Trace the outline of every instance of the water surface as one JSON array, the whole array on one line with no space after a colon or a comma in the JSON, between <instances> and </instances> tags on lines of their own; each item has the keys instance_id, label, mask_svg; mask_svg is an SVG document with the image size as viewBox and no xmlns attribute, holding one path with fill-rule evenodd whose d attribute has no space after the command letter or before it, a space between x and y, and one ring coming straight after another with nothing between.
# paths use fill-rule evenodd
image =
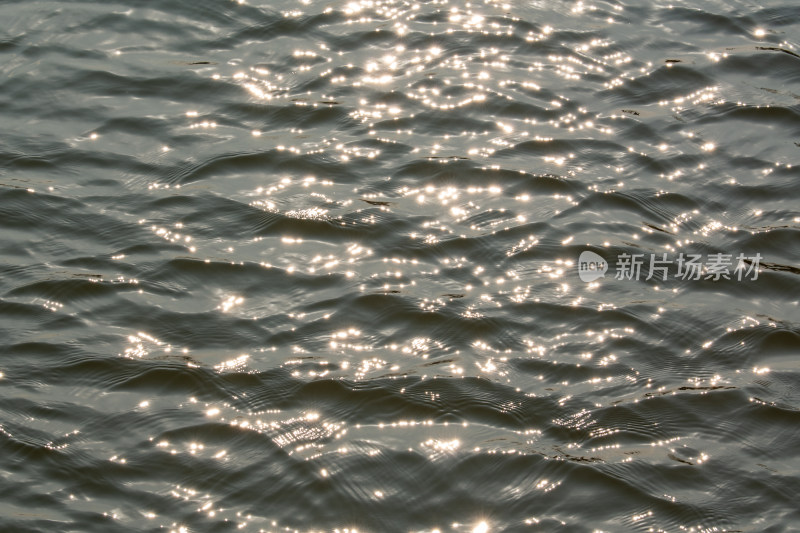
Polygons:
<instances>
[{"instance_id":1,"label":"water surface","mask_svg":"<svg viewBox=\"0 0 800 533\"><path fill-rule=\"evenodd\" d=\"M5 2L0 7L0 247L0 530L17 532L220 531L501 532L798 531L800 404L800 200L797 165L800 152L800 9L790 1L610 2L321 1L73 2ZM751 277L727 279L614 279L620 254L761 256ZM609 261L609 272L591 284L579 280L576 259L588 249Z\"/></svg>"}]
</instances>

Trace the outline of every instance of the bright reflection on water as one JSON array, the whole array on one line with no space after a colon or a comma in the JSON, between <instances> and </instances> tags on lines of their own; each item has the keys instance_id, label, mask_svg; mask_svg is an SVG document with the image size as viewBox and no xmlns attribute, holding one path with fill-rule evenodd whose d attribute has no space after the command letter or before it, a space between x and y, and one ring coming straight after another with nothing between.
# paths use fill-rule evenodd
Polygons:
<instances>
[{"instance_id":1,"label":"bright reflection on water","mask_svg":"<svg viewBox=\"0 0 800 533\"><path fill-rule=\"evenodd\" d=\"M660 5L571 1L564 4L385 0L272 3L238 0L227 5L73 6L48 19L36 9L7 5L8 35L0 39L7 80L0 109L9 135L2 159L4 255L0 325L6 340L0 383L5 389L0 434L6 454L2 529L16 530L313 531L701 531L778 530L796 521L794 425L797 408L797 253L796 144L791 139L799 96L792 92L798 47L790 40L796 14L786 6ZM614 279L613 273L586 284L577 275L578 255L589 249L611 264L622 252L673 258L682 253L763 253L758 282Z\"/></svg>"}]
</instances>

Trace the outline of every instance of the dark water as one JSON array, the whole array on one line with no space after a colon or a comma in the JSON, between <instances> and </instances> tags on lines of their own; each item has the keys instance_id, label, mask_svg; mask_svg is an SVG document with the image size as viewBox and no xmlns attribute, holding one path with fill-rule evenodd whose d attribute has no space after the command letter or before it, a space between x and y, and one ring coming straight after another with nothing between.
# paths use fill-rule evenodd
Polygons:
<instances>
[{"instance_id":1,"label":"dark water","mask_svg":"<svg viewBox=\"0 0 800 533\"><path fill-rule=\"evenodd\" d=\"M0 5L0 273L0 530L9 532L438 531L655 532L800 531L800 55L800 7L790 0L757 2L494 2L373 0L317 2L139 1L111 2L5 2ZM729 255L751 271L742 279L682 279L671 269L666 278L614 279L620 254ZM589 249L610 263L606 276L590 284L579 280L577 259Z\"/></svg>"}]
</instances>

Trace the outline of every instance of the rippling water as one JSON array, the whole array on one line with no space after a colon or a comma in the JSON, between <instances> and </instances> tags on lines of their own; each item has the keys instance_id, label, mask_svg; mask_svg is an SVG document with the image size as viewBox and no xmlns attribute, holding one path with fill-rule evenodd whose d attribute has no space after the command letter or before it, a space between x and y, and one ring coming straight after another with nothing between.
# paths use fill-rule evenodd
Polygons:
<instances>
[{"instance_id":1,"label":"rippling water","mask_svg":"<svg viewBox=\"0 0 800 533\"><path fill-rule=\"evenodd\" d=\"M500 532L800 531L800 191L800 45L800 10L794 2L598 2L331 1L63 2L6 2L0 5L0 230L0 529L13 532L220 531ZM683 255L746 254L750 278L684 279L677 276L617 280L622 253ZM605 277L586 284L578 277L578 255L589 249L610 264Z\"/></svg>"}]
</instances>

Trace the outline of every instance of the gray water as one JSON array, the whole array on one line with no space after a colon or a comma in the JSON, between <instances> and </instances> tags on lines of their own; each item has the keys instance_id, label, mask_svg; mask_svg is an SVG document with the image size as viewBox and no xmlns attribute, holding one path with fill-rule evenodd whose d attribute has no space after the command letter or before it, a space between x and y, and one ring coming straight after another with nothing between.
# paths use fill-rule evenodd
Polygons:
<instances>
[{"instance_id":1,"label":"gray water","mask_svg":"<svg viewBox=\"0 0 800 533\"><path fill-rule=\"evenodd\" d=\"M121 2L2 2L0 16L0 530L12 532L224 532L228 531L491 532L800 532L800 185L800 8L793 2L508 2L370 0ZM577 258L589 250L609 264L604 278L582 282ZM698 254L706 268L689 277L677 275L680 255ZM643 254L641 276L622 276L624 255ZM666 273L649 276L651 255L673 262ZM719 277L708 267L716 253L730 265Z\"/></svg>"}]
</instances>

